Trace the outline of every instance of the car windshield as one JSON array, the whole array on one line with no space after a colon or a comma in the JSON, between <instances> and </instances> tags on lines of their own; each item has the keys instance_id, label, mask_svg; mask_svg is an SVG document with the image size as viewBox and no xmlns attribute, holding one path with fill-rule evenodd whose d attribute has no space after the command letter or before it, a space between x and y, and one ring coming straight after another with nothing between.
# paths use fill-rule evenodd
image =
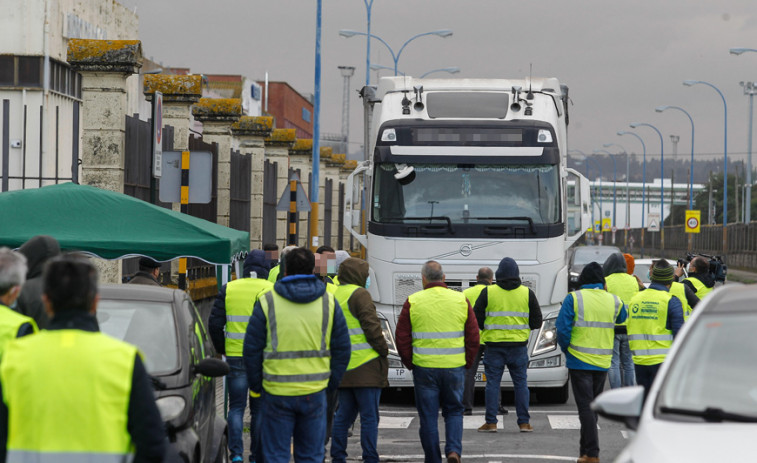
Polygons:
<instances>
[{"instance_id":1,"label":"car windshield","mask_svg":"<svg viewBox=\"0 0 757 463\"><path fill-rule=\"evenodd\" d=\"M697 319L672 362L660 391L656 405L658 415L681 420L679 415L662 413L661 408L704 412L708 409L757 418L757 343L751 342L757 329L757 311L741 311L728 313L704 314ZM754 304L750 301L743 300L732 302L736 304Z\"/></svg>"},{"instance_id":2,"label":"car windshield","mask_svg":"<svg viewBox=\"0 0 757 463\"><path fill-rule=\"evenodd\" d=\"M536 224L554 224L560 221L560 198L558 168L553 165L510 166L498 165L413 164L413 177L409 176L401 181L393 176L398 172L395 164L384 163L377 165L373 206L373 219L378 222L390 223L410 219L437 217L447 218L453 223L501 223L509 221L527 221Z\"/></svg>"},{"instance_id":3,"label":"car windshield","mask_svg":"<svg viewBox=\"0 0 757 463\"><path fill-rule=\"evenodd\" d=\"M602 265L608 257L614 253L620 252L618 248L604 248L589 246L584 247L579 247L575 252L573 260L573 265L585 265L591 262L596 262Z\"/></svg>"},{"instance_id":4,"label":"car windshield","mask_svg":"<svg viewBox=\"0 0 757 463\"><path fill-rule=\"evenodd\" d=\"M178 366L178 353L174 314L170 303L139 301L107 300L100 300L97 309L97 318L101 331L106 334L134 345L142 352L147 372L152 375L174 371Z\"/></svg>"}]
</instances>

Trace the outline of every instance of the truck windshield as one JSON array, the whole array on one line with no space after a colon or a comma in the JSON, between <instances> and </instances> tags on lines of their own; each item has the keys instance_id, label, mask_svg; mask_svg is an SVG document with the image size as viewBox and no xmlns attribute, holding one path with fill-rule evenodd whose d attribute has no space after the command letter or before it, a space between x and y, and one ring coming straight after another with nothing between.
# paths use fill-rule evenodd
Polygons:
<instances>
[{"instance_id":1,"label":"truck windshield","mask_svg":"<svg viewBox=\"0 0 757 463\"><path fill-rule=\"evenodd\" d=\"M373 202L373 220L377 222L392 223L438 218L456 223L482 224L487 223L502 224L515 221L533 224L554 224L560 222L559 179L557 165L519 165L413 164L413 173L399 180L395 178L397 167L394 163L377 164Z\"/></svg>"}]
</instances>

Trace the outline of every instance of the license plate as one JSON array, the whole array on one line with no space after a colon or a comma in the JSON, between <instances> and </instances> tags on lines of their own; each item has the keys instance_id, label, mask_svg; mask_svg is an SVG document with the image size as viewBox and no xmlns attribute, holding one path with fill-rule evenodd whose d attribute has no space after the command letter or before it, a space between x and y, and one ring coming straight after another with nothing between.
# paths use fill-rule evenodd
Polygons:
<instances>
[{"instance_id":1,"label":"license plate","mask_svg":"<svg viewBox=\"0 0 757 463\"><path fill-rule=\"evenodd\" d=\"M388 371L388 379L393 380L397 380L408 379L408 370L407 370L403 368L390 368Z\"/></svg>"},{"instance_id":2,"label":"license plate","mask_svg":"<svg viewBox=\"0 0 757 463\"><path fill-rule=\"evenodd\" d=\"M486 377L484 373L476 373L475 377L475 381L478 382L486 381Z\"/></svg>"}]
</instances>

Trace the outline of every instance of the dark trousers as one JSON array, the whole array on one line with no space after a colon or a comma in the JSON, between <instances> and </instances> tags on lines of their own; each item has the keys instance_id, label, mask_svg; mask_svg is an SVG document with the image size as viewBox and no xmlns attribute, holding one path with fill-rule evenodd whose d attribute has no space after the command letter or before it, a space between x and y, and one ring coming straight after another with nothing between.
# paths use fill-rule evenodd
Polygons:
<instances>
[{"instance_id":1,"label":"dark trousers","mask_svg":"<svg viewBox=\"0 0 757 463\"><path fill-rule=\"evenodd\" d=\"M635 364L634 366L637 385L644 386L644 393L645 401L653 382L662 363L654 365L641 365Z\"/></svg>"},{"instance_id":2,"label":"dark trousers","mask_svg":"<svg viewBox=\"0 0 757 463\"><path fill-rule=\"evenodd\" d=\"M580 433L580 450L579 455L586 455L590 457L599 457L599 444L597 426L597 414L591 410L590 404L603 390L607 375L607 371L585 370L570 369L569 372L574 398L577 405L581 428Z\"/></svg>"},{"instance_id":3,"label":"dark trousers","mask_svg":"<svg viewBox=\"0 0 757 463\"><path fill-rule=\"evenodd\" d=\"M485 349L485 345L481 345L476 356L473 364L472 364L470 369L466 370L465 375L465 381L463 397L463 403L465 411L469 411L473 409L474 402L475 378L481 359Z\"/></svg>"}]
</instances>

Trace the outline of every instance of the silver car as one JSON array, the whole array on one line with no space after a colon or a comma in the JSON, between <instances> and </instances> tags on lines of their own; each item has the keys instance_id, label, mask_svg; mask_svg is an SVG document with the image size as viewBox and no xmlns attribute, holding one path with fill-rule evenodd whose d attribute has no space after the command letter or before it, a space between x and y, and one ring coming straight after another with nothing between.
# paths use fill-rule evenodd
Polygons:
<instances>
[{"instance_id":1,"label":"silver car","mask_svg":"<svg viewBox=\"0 0 757 463\"><path fill-rule=\"evenodd\" d=\"M666 462L755 461L753 437L757 436L757 342L753 334L757 331L757 285L745 286L728 285L717 289L697 306L692 316L677 337L651 388L646 403L643 397L643 388L639 386L615 389L601 394L592 405L593 409L604 417L622 421L636 433L615 462Z\"/></svg>"}]
</instances>

